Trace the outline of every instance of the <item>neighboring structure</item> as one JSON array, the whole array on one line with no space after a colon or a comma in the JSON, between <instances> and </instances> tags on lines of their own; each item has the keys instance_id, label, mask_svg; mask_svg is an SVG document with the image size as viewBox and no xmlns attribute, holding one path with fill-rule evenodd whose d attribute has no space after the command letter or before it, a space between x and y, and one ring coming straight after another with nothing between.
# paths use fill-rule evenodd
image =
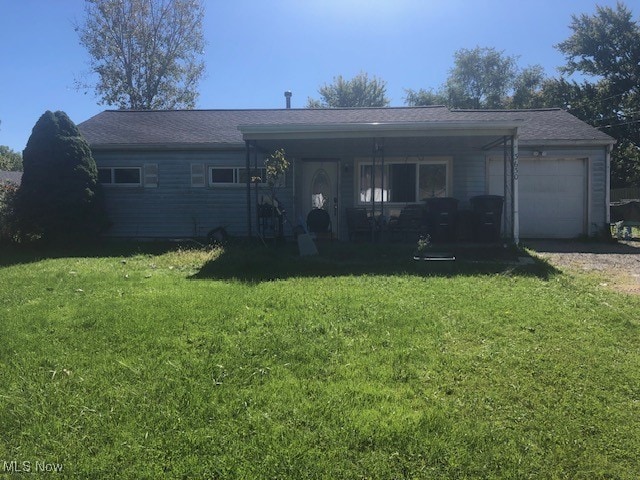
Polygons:
<instances>
[{"instance_id":1,"label":"neighboring structure","mask_svg":"<svg viewBox=\"0 0 640 480\"><path fill-rule=\"evenodd\" d=\"M256 204L267 194L265 189L256 193L248 179L265 174L260 169L264 156L282 147L293 162L278 196L293 223L305 218L321 192L335 233L341 238L347 239L345 212L348 207L361 206L387 217L398 213L406 204L419 203L426 197L456 197L464 209L471 197L487 193L505 196L504 236L511 238L544 237L566 238L596 234L609 221L609 162L613 139L560 109L524 110L453 110L440 106L429 107L334 109L142 111L105 111L78 125L91 146L105 190L112 227L109 235L129 237L200 237L219 225L234 235L256 234Z\"/></svg>"},{"instance_id":2,"label":"neighboring structure","mask_svg":"<svg viewBox=\"0 0 640 480\"><path fill-rule=\"evenodd\" d=\"M10 183L19 186L21 182L22 172L6 171L0 170L0 184Z\"/></svg>"}]
</instances>

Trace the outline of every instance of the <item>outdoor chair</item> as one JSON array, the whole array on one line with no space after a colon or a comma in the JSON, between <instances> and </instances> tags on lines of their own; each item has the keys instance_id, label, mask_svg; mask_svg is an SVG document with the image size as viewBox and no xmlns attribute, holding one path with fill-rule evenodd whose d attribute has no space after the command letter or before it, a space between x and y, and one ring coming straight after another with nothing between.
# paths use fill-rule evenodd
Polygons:
<instances>
[{"instance_id":1,"label":"outdoor chair","mask_svg":"<svg viewBox=\"0 0 640 480\"><path fill-rule=\"evenodd\" d=\"M366 208L346 208L346 215L349 240L354 242L359 235L363 235L365 239L370 239L373 231L374 237L377 237L378 233L378 229L372 218L368 216Z\"/></svg>"},{"instance_id":2,"label":"outdoor chair","mask_svg":"<svg viewBox=\"0 0 640 480\"><path fill-rule=\"evenodd\" d=\"M399 217L390 221L389 230L394 240L399 238L403 241L416 240L421 236L427 234L427 227L425 211L422 205L412 204L404 207L401 211Z\"/></svg>"},{"instance_id":3,"label":"outdoor chair","mask_svg":"<svg viewBox=\"0 0 640 480\"><path fill-rule=\"evenodd\" d=\"M268 203L259 203L258 208L259 228L260 236L264 239L271 238L280 241L284 238L283 219L282 213L279 209Z\"/></svg>"}]
</instances>

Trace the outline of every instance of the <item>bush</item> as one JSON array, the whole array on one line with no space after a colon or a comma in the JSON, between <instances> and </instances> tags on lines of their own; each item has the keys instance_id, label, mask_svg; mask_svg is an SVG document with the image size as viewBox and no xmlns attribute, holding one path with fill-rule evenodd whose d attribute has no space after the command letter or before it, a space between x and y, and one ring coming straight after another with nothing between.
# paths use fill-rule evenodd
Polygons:
<instances>
[{"instance_id":1,"label":"bush","mask_svg":"<svg viewBox=\"0 0 640 480\"><path fill-rule=\"evenodd\" d=\"M13 239L15 218L14 217L14 203L18 187L11 183L4 183L0 182L0 242L9 241Z\"/></svg>"},{"instance_id":2,"label":"bush","mask_svg":"<svg viewBox=\"0 0 640 480\"><path fill-rule=\"evenodd\" d=\"M46 111L34 126L23 155L24 173L15 200L16 235L22 240L39 239L46 241L73 241L94 237L104 231L108 225L102 192L97 179L97 168L88 144L75 125L64 112L54 112Z\"/></svg>"}]
</instances>

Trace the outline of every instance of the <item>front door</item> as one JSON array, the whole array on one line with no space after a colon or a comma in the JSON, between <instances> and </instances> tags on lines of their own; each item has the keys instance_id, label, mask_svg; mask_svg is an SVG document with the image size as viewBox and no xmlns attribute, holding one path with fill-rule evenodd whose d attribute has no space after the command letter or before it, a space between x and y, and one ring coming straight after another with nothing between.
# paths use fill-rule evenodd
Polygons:
<instances>
[{"instance_id":1,"label":"front door","mask_svg":"<svg viewBox=\"0 0 640 480\"><path fill-rule=\"evenodd\" d=\"M339 210L338 199L338 161L334 160L313 160L313 161L302 161L301 189L298 198L298 211L300 216L306 221L306 217L313 208L321 208L327 211L331 219L331 226L334 237L338 231L338 214Z\"/></svg>"}]
</instances>

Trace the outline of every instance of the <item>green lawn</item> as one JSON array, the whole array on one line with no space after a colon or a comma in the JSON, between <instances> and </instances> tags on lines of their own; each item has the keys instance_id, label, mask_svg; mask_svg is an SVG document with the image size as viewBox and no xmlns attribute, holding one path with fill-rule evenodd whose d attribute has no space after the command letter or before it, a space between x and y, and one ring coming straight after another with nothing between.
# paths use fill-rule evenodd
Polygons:
<instances>
[{"instance_id":1,"label":"green lawn","mask_svg":"<svg viewBox=\"0 0 640 480\"><path fill-rule=\"evenodd\" d=\"M639 298L605 292L594 281L562 274L541 263L529 266L471 261L478 258L510 258L509 252L458 252L457 262L412 262L410 248L338 245L318 258L297 259L289 249L161 250L153 246L103 249L72 255L4 250L0 255L0 477L14 467L36 469L36 462L61 465L68 478L278 478L282 479L503 478L637 479L640 475L640 379Z\"/></svg>"}]
</instances>

